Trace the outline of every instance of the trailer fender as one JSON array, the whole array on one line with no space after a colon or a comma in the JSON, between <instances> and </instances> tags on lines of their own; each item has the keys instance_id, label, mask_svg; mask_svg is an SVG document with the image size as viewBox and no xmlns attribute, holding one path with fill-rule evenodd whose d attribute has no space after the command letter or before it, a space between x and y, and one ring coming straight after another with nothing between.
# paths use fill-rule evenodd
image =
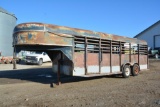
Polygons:
<instances>
[{"instance_id":1,"label":"trailer fender","mask_svg":"<svg viewBox=\"0 0 160 107\"><path fill-rule=\"evenodd\" d=\"M132 62L129 62L122 64L121 68L123 68L125 65L129 65L131 67L135 65L133 64L137 64L139 67L139 64L137 63Z\"/></svg>"},{"instance_id":2,"label":"trailer fender","mask_svg":"<svg viewBox=\"0 0 160 107\"><path fill-rule=\"evenodd\" d=\"M123 64L122 63L121 70L122 71L125 65L127 65L131 66L131 63L128 62Z\"/></svg>"},{"instance_id":3,"label":"trailer fender","mask_svg":"<svg viewBox=\"0 0 160 107\"><path fill-rule=\"evenodd\" d=\"M132 69L132 67L135 65L133 64L137 64L139 67L140 68L139 64L137 63L132 63L134 62L130 63L132 62L129 62L122 64L121 68L121 72L126 64L127 65Z\"/></svg>"}]
</instances>

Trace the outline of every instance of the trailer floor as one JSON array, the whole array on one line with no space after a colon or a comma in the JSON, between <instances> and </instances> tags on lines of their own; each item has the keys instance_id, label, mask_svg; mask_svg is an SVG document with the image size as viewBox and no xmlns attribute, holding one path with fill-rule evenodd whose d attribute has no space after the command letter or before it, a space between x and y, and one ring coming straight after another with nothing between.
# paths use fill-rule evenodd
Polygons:
<instances>
[{"instance_id":1,"label":"trailer floor","mask_svg":"<svg viewBox=\"0 0 160 107\"><path fill-rule=\"evenodd\" d=\"M72 77L62 76L61 81L62 79L62 85L56 87L56 80L57 82L56 74L52 73L51 64L47 63L41 66L33 65L17 65L18 70L11 70L13 65L9 65L1 64L0 67L0 107L96 107L94 106L101 107L160 107L160 60L149 60L150 64L150 70L140 72L140 75L135 77L131 76L130 78L125 79L120 76L110 76L90 77L84 78L86 77Z\"/></svg>"}]
</instances>

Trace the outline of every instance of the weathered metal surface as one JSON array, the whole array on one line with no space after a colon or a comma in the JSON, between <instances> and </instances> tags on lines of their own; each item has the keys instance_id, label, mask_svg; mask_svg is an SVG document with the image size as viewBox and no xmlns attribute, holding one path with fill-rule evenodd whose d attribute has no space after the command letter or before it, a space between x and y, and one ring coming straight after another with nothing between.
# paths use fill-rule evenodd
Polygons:
<instances>
[{"instance_id":1,"label":"weathered metal surface","mask_svg":"<svg viewBox=\"0 0 160 107\"><path fill-rule=\"evenodd\" d=\"M85 60L84 51L83 53L81 52L75 52L74 55L74 65L80 67L84 67L85 65Z\"/></svg>"},{"instance_id":2,"label":"weathered metal surface","mask_svg":"<svg viewBox=\"0 0 160 107\"><path fill-rule=\"evenodd\" d=\"M53 25L40 23L24 23L16 26L14 30L14 36L17 41L15 44L27 44L33 43L35 42L35 44L40 43L40 45L42 40L42 43L47 44L54 45L55 41L55 35L61 35L61 38L56 36L56 40L58 37L58 40L60 44L64 43L64 45L72 45L72 39L65 41L65 38L71 38L73 37L68 35L77 35L86 37L99 38L111 40L115 40L119 41L135 43L142 44L148 44L145 41L131 38L123 37L124 36L119 36L111 34L108 34L97 32L86 30L79 29L75 28L71 28L62 26ZM21 33L19 32L24 32L24 31L26 32L27 30L28 34L29 35ZM35 32L43 32L39 35L36 35ZM62 36L61 34L67 34ZM24 41L24 37L25 39L27 41ZM30 31L31 33L31 34L29 33ZM37 40L36 43L35 40L36 40ZM47 35L46 33L47 31ZM43 36L45 37L42 37Z\"/></svg>"},{"instance_id":3,"label":"weathered metal surface","mask_svg":"<svg viewBox=\"0 0 160 107\"><path fill-rule=\"evenodd\" d=\"M119 57L120 57L119 54L112 54L112 66L119 66L119 60L120 62Z\"/></svg>"},{"instance_id":4,"label":"weathered metal surface","mask_svg":"<svg viewBox=\"0 0 160 107\"><path fill-rule=\"evenodd\" d=\"M50 52L52 53L47 55L51 56L52 55L54 56L50 59L52 59L52 65L53 63L52 67L53 71L54 72L56 73L60 71L60 74L71 75L72 75L72 72L74 67L73 66L73 62L66 56L65 55L62 51L51 51Z\"/></svg>"},{"instance_id":5,"label":"weathered metal surface","mask_svg":"<svg viewBox=\"0 0 160 107\"><path fill-rule=\"evenodd\" d=\"M138 63L138 55L131 55L131 61L134 63Z\"/></svg>"},{"instance_id":6,"label":"weathered metal surface","mask_svg":"<svg viewBox=\"0 0 160 107\"><path fill-rule=\"evenodd\" d=\"M24 32L24 31L22 32L18 32L14 33L15 44L18 45L30 44L31 46L31 44L35 45L33 44L44 45L50 45L65 46L72 46L72 38L67 38L66 40L66 36L65 36L61 34L55 34L47 32L37 31L28 31Z\"/></svg>"},{"instance_id":7,"label":"weathered metal surface","mask_svg":"<svg viewBox=\"0 0 160 107\"><path fill-rule=\"evenodd\" d=\"M102 67L105 66L110 66L110 54L104 54L103 52L102 57Z\"/></svg>"},{"instance_id":8,"label":"weathered metal surface","mask_svg":"<svg viewBox=\"0 0 160 107\"><path fill-rule=\"evenodd\" d=\"M145 55L140 55L140 65L142 65L146 64L147 60L147 57L149 56Z\"/></svg>"},{"instance_id":9,"label":"weathered metal surface","mask_svg":"<svg viewBox=\"0 0 160 107\"><path fill-rule=\"evenodd\" d=\"M99 73L99 53L87 53L87 62L88 70L87 74L95 73Z\"/></svg>"},{"instance_id":10,"label":"weathered metal surface","mask_svg":"<svg viewBox=\"0 0 160 107\"><path fill-rule=\"evenodd\" d=\"M0 52L2 52L2 55L5 56L12 56L13 52L12 42L12 38L13 30L16 24L16 20L17 20L15 16L12 14L8 12L0 7Z\"/></svg>"},{"instance_id":11,"label":"weathered metal surface","mask_svg":"<svg viewBox=\"0 0 160 107\"><path fill-rule=\"evenodd\" d=\"M17 50L24 49L29 50L33 50L46 51L52 60L53 66L53 71L59 73L59 70L63 74L69 75L73 75L78 76L76 75L98 74L117 74L121 73L121 68L123 64L128 63L136 63L140 62L140 67L145 69L147 61L146 49L145 45L148 44L144 41L135 39L128 38L126 37L103 33L80 29L54 25L38 23L23 23L25 24L20 24L15 27L14 32L13 39L14 37L14 43L17 49ZM141 51L143 55L137 55L141 53ZM136 48L133 47L135 44Z\"/></svg>"},{"instance_id":12,"label":"weathered metal surface","mask_svg":"<svg viewBox=\"0 0 160 107\"><path fill-rule=\"evenodd\" d=\"M54 48L49 50L52 51L62 51L63 54L67 56L70 60L73 60L73 55L72 54L73 50L72 47L66 47L62 46L60 47L52 47Z\"/></svg>"},{"instance_id":13,"label":"weathered metal surface","mask_svg":"<svg viewBox=\"0 0 160 107\"><path fill-rule=\"evenodd\" d=\"M100 53L88 53L88 57L87 62L88 65L98 65L99 61L98 63L99 56L98 58L99 54Z\"/></svg>"},{"instance_id":14,"label":"weathered metal surface","mask_svg":"<svg viewBox=\"0 0 160 107\"><path fill-rule=\"evenodd\" d=\"M122 64L130 62L129 61L129 55L127 54L122 54L122 56L121 60Z\"/></svg>"}]
</instances>

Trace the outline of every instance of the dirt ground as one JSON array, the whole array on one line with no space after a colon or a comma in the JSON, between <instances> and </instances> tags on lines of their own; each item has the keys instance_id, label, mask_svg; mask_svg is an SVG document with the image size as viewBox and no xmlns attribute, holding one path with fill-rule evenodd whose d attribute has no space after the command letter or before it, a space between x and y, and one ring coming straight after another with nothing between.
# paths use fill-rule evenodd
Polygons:
<instances>
[{"instance_id":1,"label":"dirt ground","mask_svg":"<svg viewBox=\"0 0 160 107\"><path fill-rule=\"evenodd\" d=\"M46 63L42 66L32 65L25 65L21 64L17 65L18 70L12 70L13 66L9 65L1 64L0 67L0 107L97 107L155 107L160 107L160 60L149 60L150 64L149 63L150 70L145 71L141 71L139 75L134 77L130 76L129 78L125 79L120 76L105 76L88 78L76 77L71 77L63 76L61 77L62 85L58 86L56 84L57 79L55 74L52 71L51 67L51 63Z\"/></svg>"}]
</instances>

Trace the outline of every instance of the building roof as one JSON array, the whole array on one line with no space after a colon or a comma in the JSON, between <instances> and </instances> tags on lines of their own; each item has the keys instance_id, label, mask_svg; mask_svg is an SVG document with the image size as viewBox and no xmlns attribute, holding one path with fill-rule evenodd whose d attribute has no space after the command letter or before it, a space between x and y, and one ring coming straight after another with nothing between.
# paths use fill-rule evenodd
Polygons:
<instances>
[{"instance_id":1,"label":"building roof","mask_svg":"<svg viewBox=\"0 0 160 107\"><path fill-rule=\"evenodd\" d=\"M160 24L160 20L158 21L144 30L135 36L133 37L136 38L140 36L140 35L146 32L155 26L159 24Z\"/></svg>"},{"instance_id":2,"label":"building roof","mask_svg":"<svg viewBox=\"0 0 160 107\"><path fill-rule=\"evenodd\" d=\"M8 13L8 11L7 11L1 7L0 8L0 12Z\"/></svg>"},{"instance_id":3,"label":"building roof","mask_svg":"<svg viewBox=\"0 0 160 107\"><path fill-rule=\"evenodd\" d=\"M1 7L0 8L0 12L8 14L15 17L15 15L9 12Z\"/></svg>"}]
</instances>

